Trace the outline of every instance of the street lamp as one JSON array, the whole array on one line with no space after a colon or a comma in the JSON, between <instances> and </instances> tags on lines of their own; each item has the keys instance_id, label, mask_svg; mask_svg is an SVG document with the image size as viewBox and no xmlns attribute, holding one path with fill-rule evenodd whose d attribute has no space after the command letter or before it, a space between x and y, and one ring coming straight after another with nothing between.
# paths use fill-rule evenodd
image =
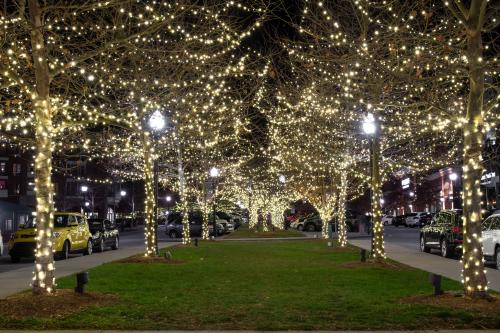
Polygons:
<instances>
[{"instance_id":1,"label":"street lamp","mask_svg":"<svg viewBox=\"0 0 500 333\"><path fill-rule=\"evenodd\" d=\"M219 175L219 169L216 167L212 167L210 170L210 176L213 178L217 178Z\"/></svg>"},{"instance_id":2,"label":"street lamp","mask_svg":"<svg viewBox=\"0 0 500 333\"><path fill-rule=\"evenodd\" d=\"M372 251L372 256L376 258L385 257L383 241L383 225L381 221L380 210L381 212L380 191L380 177L379 162L380 148L378 138L377 128L378 126L375 117L372 113L367 113L363 119L362 125L362 129L369 139L370 155L370 178L371 182L370 191L370 198L372 210L372 228L373 232L371 234L372 240L371 245Z\"/></svg>"},{"instance_id":3,"label":"street lamp","mask_svg":"<svg viewBox=\"0 0 500 333\"><path fill-rule=\"evenodd\" d=\"M149 125L149 126L153 131L158 132L162 130L165 126L166 125L166 121L164 115L158 110L157 110L153 112L148 121Z\"/></svg>"},{"instance_id":4,"label":"street lamp","mask_svg":"<svg viewBox=\"0 0 500 333\"><path fill-rule=\"evenodd\" d=\"M88 187L87 185L81 185L80 189L82 194L82 201L84 205L84 207L88 207L89 205L87 201L86 203L86 193L87 193L89 188ZM82 206L82 214L83 212L84 214L85 210Z\"/></svg>"},{"instance_id":5,"label":"street lamp","mask_svg":"<svg viewBox=\"0 0 500 333\"><path fill-rule=\"evenodd\" d=\"M166 198L166 202L170 203L172 201L172 197L169 195L167 195Z\"/></svg>"},{"instance_id":6,"label":"street lamp","mask_svg":"<svg viewBox=\"0 0 500 333\"><path fill-rule=\"evenodd\" d=\"M368 113L364 118L363 121L362 126L364 133L370 136L374 135L376 131L376 125L374 116L372 113Z\"/></svg>"},{"instance_id":7,"label":"street lamp","mask_svg":"<svg viewBox=\"0 0 500 333\"><path fill-rule=\"evenodd\" d=\"M212 178L212 199L213 219L213 227L214 239L215 239L217 235L216 216L216 204L215 200L216 200L217 179L220 173L218 168L214 166L210 169L209 173L211 178Z\"/></svg>"},{"instance_id":8,"label":"street lamp","mask_svg":"<svg viewBox=\"0 0 500 333\"><path fill-rule=\"evenodd\" d=\"M120 196L123 197L125 197L127 193L125 190L121 190L120 192Z\"/></svg>"},{"instance_id":9,"label":"street lamp","mask_svg":"<svg viewBox=\"0 0 500 333\"><path fill-rule=\"evenodd\" d=\"M154 222L155 248L156 254L158 254L158 237L157 233L158 207L158 187L159 177L158 162L155 157L153 166L154 176ZM166 122L165 117L161 111L157 110L150 115L148 120L148 124L153 133L153 147L155 146L155 142L159 133L165 128Z\"/></svg>"},{"instance_id":10,"label":"street lamp","mask_svg":"<svg viewBox=\"0 0 500 333\"><path fill-rule=\"evenodd\" d=\"M454 203L455 199L454 190L454 182L458 179L458 175L457 174L453 172L454 173L449 174L449 178L451 182L450 193L451 205L451 209L454 209Z\"/></svg>"},{"instance_id":11,"label":"street lamp","mask_svg":"<svg viewBox=\"0 0 500 333\"><path fill-rule=\"evenodd\" d=\"M283 175L279 175L279 176L278 178L280 183L285 184L286 180L286 177Z\"/></svg>"}]
</instances>

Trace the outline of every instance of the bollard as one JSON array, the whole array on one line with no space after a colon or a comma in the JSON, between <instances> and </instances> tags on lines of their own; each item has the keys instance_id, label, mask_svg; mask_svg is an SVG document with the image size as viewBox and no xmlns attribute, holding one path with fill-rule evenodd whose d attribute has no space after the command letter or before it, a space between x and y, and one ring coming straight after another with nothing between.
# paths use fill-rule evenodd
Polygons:
<instances>
[{"instance_id":1,"label":"bollard","mask_svg":"<svg viewBox=\"0 0 500 333\"><path fill-rule=\"evenodd\" d=\"M167 260L171 260L172 258L172 254L168 251L167 250L164 254L164 258Z\"/></svg>"},{"instance_id":2,"label":"bollard","mask_svg":"<svg viewBox=\"0 0 500 333\"><path fill-rule=\"evenodd\" d=\"M366 262L366 252L368 252L364 249L362 249L360 250L361 262Z\"/></svg>"},{"instance_id":3,"label":"bollard","mask_svg":"<svg viewBox=\"0 0 500 333\"><path fill-rule=\"evenodd\" d=\"M89 273L87 272L81 272L76 274L77 285L75 288L75 292L82 294L85 292L85 285L88 283L89 279Z\"/></svg>"},{"instance_id":4,"label":"bollard","mask_svg":"<svg viewBox=\"0 0 500 333\"><path fill-rule=\"evenodd\" d=\"M198 238L195 238L194 242L196 247L198 246Z\"/></svg>"},{"instance_id":5,"label":"bollard","mask_svg":"<svg viewBox=\"0 0 500 333\"><path fill-rule=\"evenodd\" d=\"M329 241L327 244L328 247L332 247L332 242Z\"/></svg>"},{"instance_id":6,"label":"bollard","mask_svg":"<svg viewBox=\"0 0 500 333\"><path fill-rule=\"evenodd\" d=\"M429 278L430 283L434 286L434 294L435 296L442 295L443 293L443 289L442 291L441 284L442 276L438 274L430 273Z\"/></svg>"}]
</instances>

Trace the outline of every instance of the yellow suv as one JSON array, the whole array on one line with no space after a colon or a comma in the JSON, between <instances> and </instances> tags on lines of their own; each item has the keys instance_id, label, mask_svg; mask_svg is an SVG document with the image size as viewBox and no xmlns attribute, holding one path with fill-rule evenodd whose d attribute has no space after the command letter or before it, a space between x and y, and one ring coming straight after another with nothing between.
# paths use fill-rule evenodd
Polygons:
<instances>
[{"instance_id":1,"label":"yellow suv","mask_svg":"<svg viewBox=\"0 0 500 333\"><path fill-rule=\"evenodd\" d=\"M56 212L54 216L53 247L55 259L67 259L70 253L74 253L83 252L85 256L92 254L92 236L86 218L82 215L78 213L72 213ZM24 224L12 236L8 244L9 254L13 263L19 262L22 257L34 257L34 253L36 246L36 216Z\"/></svg>"}]
</instances>

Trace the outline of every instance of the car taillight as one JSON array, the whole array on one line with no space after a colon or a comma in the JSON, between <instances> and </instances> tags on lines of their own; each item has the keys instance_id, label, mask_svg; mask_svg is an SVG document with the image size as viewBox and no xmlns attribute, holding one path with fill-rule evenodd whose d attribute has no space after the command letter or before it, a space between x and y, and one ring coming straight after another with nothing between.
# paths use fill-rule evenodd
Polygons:
<instances>
[{"instance_id":1,"label":"car taillight","mask_svg":"<svg viewBox=\"0 0 500 333\"><path fill-rule=\"evenodd\" d=\"M455 233L460 233L462 232L462 228L457 226L456 226L452 228L452 232Z\"/></svg>"}]
</instances>

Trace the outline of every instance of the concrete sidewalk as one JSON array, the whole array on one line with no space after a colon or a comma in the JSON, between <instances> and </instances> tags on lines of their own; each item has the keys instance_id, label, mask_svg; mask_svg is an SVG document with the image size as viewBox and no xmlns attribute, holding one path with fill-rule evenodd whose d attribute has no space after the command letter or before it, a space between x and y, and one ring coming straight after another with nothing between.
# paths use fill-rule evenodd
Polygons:
<instances>
[{"instance_id":1,"label":"concrete sidewalk","mask_svg":"<svg viewBox=\"0 0 500 333\"><path fill-rule=\"evenodd\" d=\"M461 282L461 272L462 268L459 260L444 258L438 255L426 253L395 245L389 243L385 243L385 248L387 257L403 264L446 277ZM487 276L489 283L489 288L500 293L500 270L486 268L487 272ZM371 246L371 239L352 239L348 241L353 245L365 249L370 250Z\"/></svg>"},{"instance_id":2,"label":"concrete sidewalk","mask_svg":"<svg viewBox=\"0 0 500 333\"><path fill-rule=\"evenodd\" d=\"M288 333L368 333L372 332L381 333L499 333L500 330L474 330L426 330L404 331L122 331L114 330L116 331L96 330L63 330L41 331L26 331L4 330L0 330L1 333L15 333L19 332L28 333L100 333L281 333L285 332Z\"/></svg>"},{"instance_id":3,"label":"concrete sidewalk","mask_svg":"<svg viewBox=\"0 0 500 333\"><path fill-rule=\"evenodd\" d=\"M102 253L95 253L89 256L82 256L55 262L56 278L59 278L90 269L105 263L125 258L140 253L144 252L144 246L135 246L131 247L121 248L115 251L106 251ZM30 288L30 284L32 277L34 267L31 266L0 273L0 299L4 298L8 296ZM178 243L161 243L158 245L160 248L171 247Z\"/></svg>"}]
</instances>

